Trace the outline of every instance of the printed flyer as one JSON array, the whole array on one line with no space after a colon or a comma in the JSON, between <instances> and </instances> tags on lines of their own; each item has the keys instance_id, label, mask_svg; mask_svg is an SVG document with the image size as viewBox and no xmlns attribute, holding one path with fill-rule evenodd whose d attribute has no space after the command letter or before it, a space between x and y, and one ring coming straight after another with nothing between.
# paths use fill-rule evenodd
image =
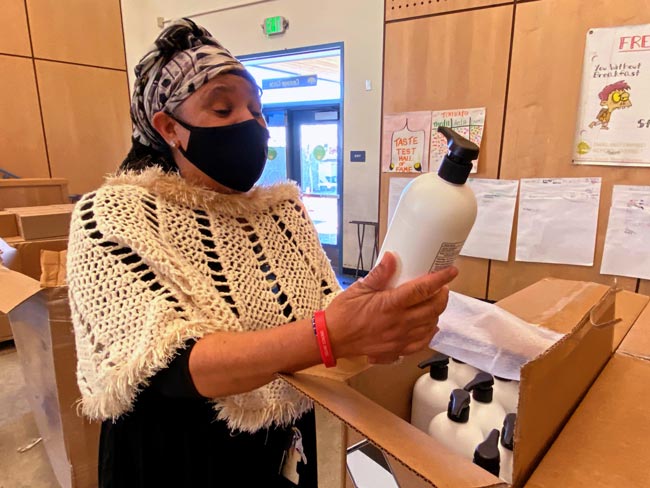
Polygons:
<instances>
[{"instance_id":1,"label":"printed flyer","mask_svg":"<svg viewBox=\"0 0 650 488\"><path fill-rule=\"evenodd\" d=\"M575 164L628 166L650 166L650 24L642 25L592 29L588 30L583 68L582 90L578 110L578 118L575 139L573 160Z\"/></svg>"}]
</instances>

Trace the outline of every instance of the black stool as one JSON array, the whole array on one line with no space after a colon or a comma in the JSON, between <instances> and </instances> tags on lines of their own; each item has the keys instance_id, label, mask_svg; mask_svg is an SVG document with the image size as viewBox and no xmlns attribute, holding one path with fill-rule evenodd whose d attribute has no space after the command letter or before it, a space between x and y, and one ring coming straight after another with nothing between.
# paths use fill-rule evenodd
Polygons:
<instances>
[{"instance_id":1,"label":"black stool","mask_svg":"<svg viewBox=\"0 0 650 488\"><path fill-rule=\"evenodd\" d=\"M374 239L373 250L371 258L371 269L379 253L379 248L378 244L379 238L379 230L377 222L353 220L348 223L356 224L359 249L358 259L357 261L355 277L359 277L359 271L361 270L365 271L363 259L363 247L366 231L366 226L371 226L374 230Z\"/></svg>"}]
</instances>

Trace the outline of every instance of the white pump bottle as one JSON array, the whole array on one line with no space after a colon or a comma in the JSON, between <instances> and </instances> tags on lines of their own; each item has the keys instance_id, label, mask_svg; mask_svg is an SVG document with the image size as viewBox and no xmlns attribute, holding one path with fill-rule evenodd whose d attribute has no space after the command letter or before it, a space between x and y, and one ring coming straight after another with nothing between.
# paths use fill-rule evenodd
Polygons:
<instances>
[{"instance_id":1,"label":"white pump bottle","mask_svg":"<svg viewBox=\"0 0 650 488\"><path fill-rule=\"evenodd\" d=\"M480 370L470 365L456 359L452 358L452 360L449 364L449 375L450 379L458 384L461 388L468 383L474 379L477 374L481 372Z\"/></svg>"},{"instance_id":2,"label":"white pump bottle","mask_svg":"<svg viewBox=\"0 0 650 488\"><path fill-rule=\"evenodd\" d=\"M500 378L495 376L494 379L494 399L503 406L506 413L516 413L517 411L519 394L519 382L517 381Z\"/></svg>"},{"instance_id":3,"label":"white pump bottle","mask_svg":"<svg viewBox=\"0 0 650 488\"><path fill-rule=\"evenodd\" d=\"M508 483L512 485L513 469L514 432L516 420L516 414L510 413L504 418L503 427L501 433L501 439L499 445L500 456L501 460L499 477Z\"/></svg>"},{"instance_id":4,"label":"white pump bottle","mask_svg":"<svg viewBox=\"0 0 650 488\"><path fill-rule=\"evenodd\" d=\"M458 384L448 379L448 367L449 359L446 355L439 353L435 353L432 357L422 362L418 366L422 369L429 367L429 372L423 375L417 380L413 389L411 424L426 433L430 422L438 414L446 411L452 390L460 388Z\"/></svg>"},{"instance_id":5,"label":"white pump bottle","mask_svg":"<svg viewBox=\"0 0 650 488\"><path fill-rule=\"evenodd\" d=\"M464 387L465 391L472 391L472 413L470 422L481 430L483 436L487 437L493 429L500 429L506 413L502 406L493 400L493 390L494 378L488 373L482 372L477 374L473 380Z\"/></svg>"},{"instance_id":6,"label":"white pump bottle","mask_svg":"<svg viewBox=\"0 0 650 488\"><path fill-rule=\"evenodd\" d=\"M450 449L469 460L472 460L477 445L484 441L484 437L478 427L468 422L470 417L470 394L466 391L461 389L457 389L452 392L448 406L447 412L439 413L430 423L428 429L428 434Z\"/></svg>"},{"instance_id":7,"label":"white pump bottle","mask_svg":"<svg viewBox=\"0 0 650 488\"><path fill-rule=\"evenodd\" d=\"M474 455L473 462L495 476L499 476L501 459L500 458L500 451L498 446L500 433L497 429L493 429L483 442L477 446Z\"/></svg>"},{"instance_id":8,"label":"white pump bottle","mask_svg":"<svg viewBox=\"0 0 650 488\"><path fill-rule=\"evenodd\" d=\"M477 210L476 198L470 187L465 184L472 168L472 161L478 157L479 151L478 146L446 127L437 128L449 140L449 154L445 156L437 173L426 173L416 178L406 186L401 196L378 258L380 262L384 253L390 251L396 255L397 269L388 287L395 287L431 272L440 270L453 265L475 221Z\"/></svg>"}]
</instances>

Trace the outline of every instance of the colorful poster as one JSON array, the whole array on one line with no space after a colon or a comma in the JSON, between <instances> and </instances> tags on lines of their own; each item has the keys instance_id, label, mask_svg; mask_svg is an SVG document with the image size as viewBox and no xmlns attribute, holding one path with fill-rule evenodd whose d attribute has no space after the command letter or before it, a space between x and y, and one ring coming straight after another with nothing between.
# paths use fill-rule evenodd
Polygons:
<instances>
[{"instance_id":1,"label":"colorful poster","mask_svg":"<svg viewBox=\"0 0 650 488\"><path fill-rule=\"evenodd\" d=\"M573 161L577 164L629 166L650 166L650 24L641 25L592 29L588 31L583 68L582 90L578 110L578 119L575 138Z\"/></svg>"},{"instance_id":2,"label":"colorful poster","mask_svg":"<svg viewBox=\"0 0 650 488\"><path fill-rule=\"evenodd\" d=\"M615 185L614 187L601 269L602 274L625 276L636 278L650 279L650 254L648 250L650 245L650 186L627 186Z\"/></svg>"},{"instance_id":3,"label":"colorful poster","mask_svg":"<svg viewBox=\"0 0 650 488\"><path fill-rule=\"evenodd\" d=\"M427 172L429 164L428 158L431 121L431 112L411 112L384 116L383 127L382 150L382 172L418 173Z\"/></svg>"},{"instance_id":4,"label":"colorful poster","mask_svg":"<svg viewBox=\"0 0 650 488\"><path fill-rule=\"evenodd\" d=\"M486 108L473 108L469 109L462 109L438 111L432 112L431 136L430 171L437 171L443 158L448 152L448 147L446 138L438 132L438 127L443 126L449 127L462 136L468 139L476 144L480 147L483 135L486 113ZM474 160L472 173L478 172L478 160Z\"/></svg>"}]
</instances>

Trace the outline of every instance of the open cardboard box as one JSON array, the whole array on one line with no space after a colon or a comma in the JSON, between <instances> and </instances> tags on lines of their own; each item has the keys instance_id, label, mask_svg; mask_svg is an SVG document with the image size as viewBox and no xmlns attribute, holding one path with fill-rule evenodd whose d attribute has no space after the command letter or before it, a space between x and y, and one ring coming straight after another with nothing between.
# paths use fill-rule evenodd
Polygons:
<instances>
[{"instance_id":1,"label":"open cardboard box","mask_svg":"<svg viewBox=\"0 0 650 488\"><path fill-rule=\"evenodd\" d=\"M545 279L499 302L499 306L524 320L567 334L561 341L522 368L518 417L515 435L514 486L522 486L609 359L617 343L625 334L646 304L648 298L625 292L621 296L624 302L618 307L622 320L616 320L616 292L604 285L553 279ZM326 435L319 429L319 447L326 436L341 435L338 442L329 441L330 445L349 447L360 438L353 431L368 439L386 453L400 487L428 486L457 488L507 486L504 482L449 451L434 440L408 423L413 384L422 373L416 364L430 353L424 352L404 359L401 364L386 366L369 366L364 359L339 361L338 367L328 370L320 366L282 377L296 388L314 400L316 404L345 423L348 428L329 429ZM333 470L345 474L345 451L326 453L339 464ZM350 480L342 474L321 488L352 486Z\"/></svg>"},{"instance_id":2,"label":"open cardboard box","mask_svg":"<svg viewBox=\"0 0 650 488\"><path fill-rule=\"evenodd\" d=\"M57 237L68 236L72 212L74 208L74 204L56 204L54 205L49 205L26 207L6 208L4 212L14 214L17 227L18 233L24 240L45 239Z\"/></svg>"},{"instance_id":3,"label":"open cardboard box","mask_svg":"<svg viewBox=\"0 0 650 488\"><path fill-rule=\"evenodd\" d=\"M650 391L647 386L650 382L650 305L642 313L558 437L527 483L526 488L585 487L595 488L628 487L646 488L650 485L650 423Z\"/></svg>"},{"instance_id":4,"label":"open cardboard box","mask_svg":"<svg viewBox=\"0 0 650 488\"><path fill-rule=\"evenodd\" d=\"M91 423L77 415L76 403L81 396L76 383L76 356L73 331L65 282L65 253L44 250L39 246L38 253L42 266L42 282L37 281L23 274L0 266L0 310L8 315L27 387L30 404L50 462L61 488L90 488L96 486L99 436L99 424ZM26 263L25 259L35 253L29 247L27 256L23 255L21 263L29 269L41 268L38 264ZM60 246L56 241L53 248Z\"/></svg>"}]
</instances>

